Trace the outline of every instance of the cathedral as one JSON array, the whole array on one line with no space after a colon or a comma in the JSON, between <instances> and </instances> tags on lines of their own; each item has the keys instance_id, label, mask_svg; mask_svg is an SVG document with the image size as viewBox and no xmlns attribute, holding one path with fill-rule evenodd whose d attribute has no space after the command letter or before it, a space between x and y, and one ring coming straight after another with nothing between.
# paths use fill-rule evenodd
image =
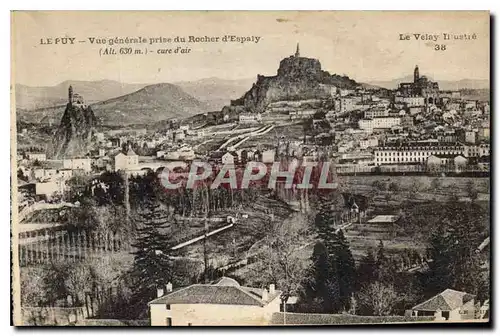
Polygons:
<instances>
[{"instance_id":1,"label":"cathedral","mask_svg":"<svg viewBox=\"0 0 500 336\"><path fill-rule=\"evenodd\" d=\"M397 90L397 94L405 97L425 97L425 104L435 104L439 103L439 86L437 82L430 81L426 76L420 76L419 71L418 64L414 70L414 78L413 82L405 83L400 83Z\"/></svg>"}]
</instances>

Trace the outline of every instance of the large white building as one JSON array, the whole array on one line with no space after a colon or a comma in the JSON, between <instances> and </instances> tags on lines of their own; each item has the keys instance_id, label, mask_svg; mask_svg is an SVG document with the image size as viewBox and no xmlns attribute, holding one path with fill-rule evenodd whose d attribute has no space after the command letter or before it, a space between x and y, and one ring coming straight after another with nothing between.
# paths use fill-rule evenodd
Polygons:
<instances>
[{"instance_id":1,"label":"large white building","mask_svg":"<svg viewBox=\"0 0 500 336\"><path fill-rule=\"evenodd\" d=\"M340 112L343 113L352 111L356 109L357 107L356 105L361 102L361 97L354 96L350 96L348 97L344 97L340 98Z\"/></svg>"},{"instance_id":2,"label":"large white building","mask_svg":"<svg viewBox=\"0 0 500 336\"><path fill-rule=\"evenodd\" d=\"M490 156L490 144L488 143L482 143L480 144L468 144L464 145L464 156L467 157L477 157Z\"/></svg>"},{"instance_id":3,"label":"large white building","mask_svg":"<svg viewBox=\"0 0 500 336\"><path fill-rule=\"evenodd\" d=\"M421 96L396 96L395 98L395 102L398 103L403 103L405 104L409 107L420 106L424 106L425 104L425 98Z\"/></svg>"},{"instance_id":4,"label":"large white building","mask_svg":"<svg viewBox=\"0 0 500 336\"><path fill-rule=\"evenodd\" d=\"M260 113L243 113L238 116L239 123L257 123L262 121L262 117Z\"/></svg>"},{"instance_id":5,"label":"large white building","mask_svg":"<svg viewBox=\"0 0 500 336\"><path fill-rule=\"evenodd\" d=\"M85 172L91 172L92 168L91 167L91 159L89 158L73 158L71 159L64 159L63 162L63 168L65 169L78 170L82 170Z\"/></svg>"},{"instance_id":6,"label":"large white building","mask_svg":"<svg viewBox=\"0 0 500 336\"><path fill-rule=\"evenodd\" d=\"M376 129L389 129L393 127L393 126L400 125L401 123L401 118L399 117L376 117L378 118L367 119L363 119L359 120L358 125L360 129L370 131Z\"/></svg>"},{"instance_id":7,"label":"large white building","mask_svg":"<svg viewBox=\"0 0 500 336\"><path fill-rule=\"evenodd\" d=\"M364 113L364 117L365 119L369 119L383 117L388 117L389 115L389 111L391 110L384 108L373 108L366 110Z\"/></svg>"},{"instance_id":8,"label":"large white building","mask_svg":"<svg viewBox=\"0 0 500 336\"><path fill-rule=\"evenodd\" d=\"M361 149L365 149L374 147L378 146L378 143L379 141L377 137L370 137L363 139L359 140L359 145Z\"/></svg>"},{"instance_id":9,"label":"large white building","mask_svg":"<svg viewBox=\"0 0 500 336\"><path fill-rule=\"evenodd\" d=\"M425 164L428 157L432 155L463 155L464 151L464 146L459 144L419 144L414 144L399 146L385 146L376 148L374 152L375 158L375 164L378 165L414 163L418 163Z\"/></svg>"},{"instance_id":10,"label":"large white building","mask_svg":"<svg viewBox=\"0 0 500 336\"><path fill-rule=\"evenodd\" d=\"M168 292L164 296L162 288L158 292L158 298L149 303L151 322L151 326L220 326L269 325L273 314L280 311L280 291L276 290L274 285L270 285L269 289L254 288L242 286L232 278L223 278L211 284L196 284Z\"/></svg>"},{"instance_id":11,"label":"large white building","mask_svg":"<svg viewBox=\"0 0 500 336\"><path fill-rule=\"evenodd\" d=\"M47 159L46 155L47 154L43 153L27 152L26 155L27 159L33 161L46 161Z\"/></svg>"}]
</instances>

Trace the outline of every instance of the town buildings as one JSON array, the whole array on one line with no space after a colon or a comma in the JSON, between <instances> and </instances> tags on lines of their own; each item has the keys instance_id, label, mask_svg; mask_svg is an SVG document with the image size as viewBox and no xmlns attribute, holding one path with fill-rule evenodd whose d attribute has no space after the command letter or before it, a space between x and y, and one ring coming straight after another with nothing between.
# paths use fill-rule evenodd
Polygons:
<instances>
[{"instance_id":1,"label":"town buildings","mask_svg":"<svg viewBox=\"0 0 500 336\"><path fill-rule=\"evenodd\" d=\"M407 83L401 83L396 91L396 95L400 95L404 97L420 97L424 98L425 104L437 104L440 100L440 94L439 87L438 83L430 80L425 76L420 76L418 65L414 68L414 81ZM413 99L411 102L414 103Z\"/></svg>"}]
</instances>

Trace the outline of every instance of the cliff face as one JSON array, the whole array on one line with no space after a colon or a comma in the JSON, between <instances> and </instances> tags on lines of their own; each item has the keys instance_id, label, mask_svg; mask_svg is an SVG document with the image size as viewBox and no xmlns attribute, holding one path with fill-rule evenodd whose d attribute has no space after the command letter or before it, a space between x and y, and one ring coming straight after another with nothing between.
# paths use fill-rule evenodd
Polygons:
<instances>
[{"instance_id":1,"label":"cliff face","mask_svg":"<svg viewBox=\"0 0 500 336\"><path fill-rule=\"evenodd\" d=\"M59 126L56 132L53 143L53 156L58 159L66 157L70 157L83 156L87 154L90 148L93 132L94 134L96 123L96 118L90 106L85 106L73 105L68 103L65 110Z\"/></svg>"},{"instance_id":2,"label":"cliff face","mask_svg":"<svg viewBox=\"0 0 500 336\"><path fill-rule=\"evenodd\" d=\"M302 57L291 56L281 61L276 76L269 76L269 77L258 75L257 81L248 92L244 94L241 98L231 101L231 106L242 106L246 110L250 112L257 112L262 113L268 104L274 102L284 100L321 99L327 98L331 95L323 86L330 85L340 88L345 88L352 89L359 85L355 81L344 76L332 75L325 71L321 70L320 60Z\"/></svg>"}]
</instances>

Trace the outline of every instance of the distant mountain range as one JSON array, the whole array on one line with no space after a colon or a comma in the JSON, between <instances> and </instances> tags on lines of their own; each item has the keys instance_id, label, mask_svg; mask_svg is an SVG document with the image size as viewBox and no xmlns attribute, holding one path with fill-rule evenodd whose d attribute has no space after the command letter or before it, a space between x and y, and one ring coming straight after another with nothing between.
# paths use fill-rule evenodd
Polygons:
<instances>
[{"instance_id":1,"label":"distant mountain range","mask_svg":"<svg viewBox=\"0 0 500 336\"><path fill-rule=\"evenodd\" d=\"M204 112L219 110L233 99L240 97L253 83L252 79L232 80L227 80L216 78L208 78L195 81L186 81L173 84L163 83L150 85L146 84L124 84L113 80L90 81L67 81L51 87L32 87L16 84L16 102L18 118L26 122L39 122L57 124L62 116L67 102L68 87L72 85L75 92L81 94L87 103L92 106L99 121L109 124L140 123L154 122L174 117L182 117Z\"/></svg>"},{"instance_id":2,"label":"distant mountain range","mask_svg":"<svg viewBox=\"0 0 500 336\"><path fill-rule=\"evenodd\" d=\"M174 84L182 88L187 93L199 100L206 103L211 110L220 110L232 100L239 98L249 89L256 80L256 78L252 78L235 80L229 80L212 77L195 81L177 82Z\"/></svg>"},{"instance_id":3,"label":"distant mountain range","mask_svg":"<svg viewBox=\"0 0 500 336\"><path fill-rule=\"evenodd\" d=\"M447 81L437 80L438 83L441 90L448 90L471 89L490 89L489 80L463 79L456 81ZM400 83L407 82L413 82L413 76L408 76L388 81L370 81L366 83L368 84L389 89L396 89ZM436 81L430 77L427 77L431 80Z\"/></svg>"},{"instance_id":4,"label":"distant mountain range","mask_svg":"<svg viewBox=\"0 0 500 336\"><path fill-rule=\"evenodd\" d=\"M99 123L107 125L120 125L144 123L152 123L175 117L186 117L205 112L209 110L208 106L202 102L184 92L181 88L175 85L166 83L145 86L134 92L102 101L90 104ZM50 107L45 107L31 110L17 109L18 119L27 122L58 124L66 107L66 101L62 101L63 104ZM73 85L75 92L80 93L78 85Z\"/></svg>"},{"instance_id":5,"label":"distant mountain range","mask_svg":"<svg viewBox=\"0 0 500 336\"><path fill-rule=\"evenodd\" d=\"M111 80L102 80L98 81L65 81L55 86L32 87L19 84L15 86L16 108L27 110L49 107L65 104L68 98L68 88L71 84L77 93L81 94L88 103L91 103L106 100L131 93L143 88L146 84L126 84Z\"/></svg>"},{"instance_id":6,"label":"distant mountain range","mask_svg":"<svg viewBox=\"0 0 500 336\"><path fill-rule=\"evenodd\" d=\"M150 85L146 84L126 84L111 80L89 81L65 81L55 86L33 87L17 84L15 89L17 116L20 121L58 124L65 110L69 85L73 85L74 91L82 95L87 103L91 105L98 120L103 123L116 125L155 122L175 117L187 117L204 112L220 110L232 100L238 99L248 91L257 79L228 80L213 77L194 81L185 81L172 84L164 83ZM442 90L469 89L489 89L489 82L485 80L473 80L466 79L458 81L438 81ZM396 88L399 83L413 81L412 75L390 81L376 81L360 84L366 87L380 87L390 89Z\"/></svg>"}]
</instances>

